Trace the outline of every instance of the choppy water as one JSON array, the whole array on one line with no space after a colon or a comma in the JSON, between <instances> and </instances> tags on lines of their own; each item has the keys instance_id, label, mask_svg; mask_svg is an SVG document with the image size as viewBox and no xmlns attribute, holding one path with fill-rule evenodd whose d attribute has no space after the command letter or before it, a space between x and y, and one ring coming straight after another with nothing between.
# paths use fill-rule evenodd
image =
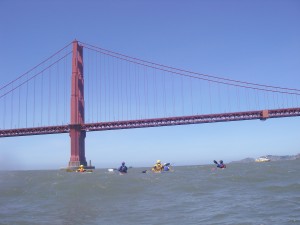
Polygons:
<instances>
[{"instance_id":1,"label":"choppy water","mask_svg":"<svg viewBox=\"0 0 300 225\"><path fill-rule=\"evenodd\" d=\"M93 173L70 173L63 171L22 171L0 172L0 224L19 225L49 224L53 225L96 224L110 225L153 224L241 224L300 224L300 160L277 162L241 164L229 164L227 169L221 170L213 170L214 166L197 166L175 167L173 172L158 174L144 174L140 172L145 168L131 168L128 175L111 174L103 170L97 170Z\"/></svg>"}]
</instances>

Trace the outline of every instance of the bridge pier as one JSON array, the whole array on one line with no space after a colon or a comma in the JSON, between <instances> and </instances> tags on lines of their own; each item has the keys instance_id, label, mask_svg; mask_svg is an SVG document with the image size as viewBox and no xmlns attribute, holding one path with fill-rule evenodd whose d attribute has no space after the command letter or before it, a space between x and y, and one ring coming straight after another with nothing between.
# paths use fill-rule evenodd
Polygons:
<instances>
[{"instance_id":1,"label":"bridge pier","mask_svg":"<svg viewBox=\"0 0 300 225\"><path fill-rule=\"evenodd\" d=\"M72 66L71 96L71 124L69 125L70 129L69 133L71 141L71 155L68 167L72 169L77 168L82 165L86 168L90 169L94 169L95 167L90 165L88 166L86 161L85 154L85 143L86 131L81 129L81 124L85 124L84 117L84 86L83 63L83 47L78 44L78 41L74 40L73 43Z\"/></svg>"},{"instance_id":2,"label":"bridge pier","mask_svg":"<svg viewBox=\"0 0 300 225\"><path fill-rule=\"evenodd\" d=\"M81 126L79 125L70 125L70 133L69 133L71 141L71 155L69 165L69 167L74 167L78 168L80 165L87 166L87 164L85 156L85 141L86 133L85 131L81 131Z\"/></svg>"}]
</instances>

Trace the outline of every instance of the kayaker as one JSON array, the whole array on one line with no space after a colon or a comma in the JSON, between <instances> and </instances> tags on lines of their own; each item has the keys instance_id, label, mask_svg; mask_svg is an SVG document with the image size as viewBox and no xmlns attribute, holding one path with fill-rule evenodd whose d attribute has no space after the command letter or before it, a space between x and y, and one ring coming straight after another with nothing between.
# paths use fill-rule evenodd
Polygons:
<instances>
[{"instance_id":1,"label":"kayaker","mask_svg":"<svg viewBox=\"0 0 300 225\"><path fill-rule=\"evenodd\" d=\"M218 164L217 165L218 168L226 168L226 166L223 162L223 160L220 160Z\"/></svg>"},{"instance_id":2,"label":"kayaker","mask_svg":"<svg viewBox=\"0 0 300 225\"><path fill-rule=\"evenodd\" d=\"M169 171L170 169L169 165L171 164L168 163L164 163L163 167L163 171Z\"/></svg>"},{"instance_id":3,"label":"kayaker","mask_svg":"<svg viewBox=\"0 0 300 225\"><path fill-rule=\"evenodd\" d=\"M122 162L122 164L119 168L118 171L122 173L127 173L127 167L125 166L125 162Z\"/></svg>"},{"instance_id":4,"label":"kayaker","mask_svg":"<svg viewBox=\"0 0 300 225\"><path fill-rule=\"evenodd\" d=\"M157 160L156 164L152 167L152 171L155 172L161 172L163 169L163 167L160 160Z\"/></svg>"},{"instance_id":5,"label":"kayaker","mask_svg":"<svg viewBox=\"0 0 300 225\"><path fill-rule=\"evenodd\" d=\"M87 170L85 170L83 165L79 165L81 166L77 169L77 172L85 172Z\"/></svg>"}]
</instances>

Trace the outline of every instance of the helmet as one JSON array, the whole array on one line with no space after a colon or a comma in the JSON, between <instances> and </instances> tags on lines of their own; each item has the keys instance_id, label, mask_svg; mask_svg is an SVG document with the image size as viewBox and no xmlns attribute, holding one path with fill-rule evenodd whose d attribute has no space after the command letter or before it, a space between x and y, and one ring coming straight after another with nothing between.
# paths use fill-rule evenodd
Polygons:
<instances>
[{"instance_id":1,"label":"helmet","mask_svg":"<svg viewBox=\"0 0 300 225\"><path fill-rule=\"evenodd\" d=\"M80 165L80 167L85 167L82 165Z\"/></svg>"},{"instance_id":2,"label":"helmet","mask_svg":"<svg viewBox=\"0 0 300 225\"><path fill-rule=\"evenodd\" d=\"M161 161L159 160L157 160L157 163L161 163Z\"/></svg>"},{"instance_id":3,"label":"helmet","mask_svg":"<svg viewBox=\"0 0 300 225\"><path fill-rule=\"evenodd\" d=\"M223 160L220 160L220 163L223 163Z\"/></svg>"},{"instance_id":4,"label":"helmet","mask_svg":"<svg viewBox=\"0 0 300 225\"><path fill-rule=\"evenodd\" d=\"M125 165L125 162L123 160L122 165Z\"/></svg>"}]
</instances>

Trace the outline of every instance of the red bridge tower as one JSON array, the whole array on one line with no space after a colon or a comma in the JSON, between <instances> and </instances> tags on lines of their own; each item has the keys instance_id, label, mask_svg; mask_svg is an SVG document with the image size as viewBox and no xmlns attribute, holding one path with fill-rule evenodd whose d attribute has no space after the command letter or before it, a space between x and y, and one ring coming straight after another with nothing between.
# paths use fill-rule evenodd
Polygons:
<instances>
[{"instance_id":1,"label":"red bridge tower","mask_svg":"<svg viewBox=\"0 0 300 225\"><path fill-rule=\"evenodd\" d=\"M96 167L90 166L92 165L87 166L85 155L85 143L86 131L81 129L81 125L83 125L85 121L84 118L84 86L83 63L83 47L78 44L78 41L74 40L73 43L72 68L71 93L71 116L70 131L69 133L71 141L71 155L69 164L69 168L78 168L81 164L86 168L94 169Z\"/></svg>"}]
</instances>

